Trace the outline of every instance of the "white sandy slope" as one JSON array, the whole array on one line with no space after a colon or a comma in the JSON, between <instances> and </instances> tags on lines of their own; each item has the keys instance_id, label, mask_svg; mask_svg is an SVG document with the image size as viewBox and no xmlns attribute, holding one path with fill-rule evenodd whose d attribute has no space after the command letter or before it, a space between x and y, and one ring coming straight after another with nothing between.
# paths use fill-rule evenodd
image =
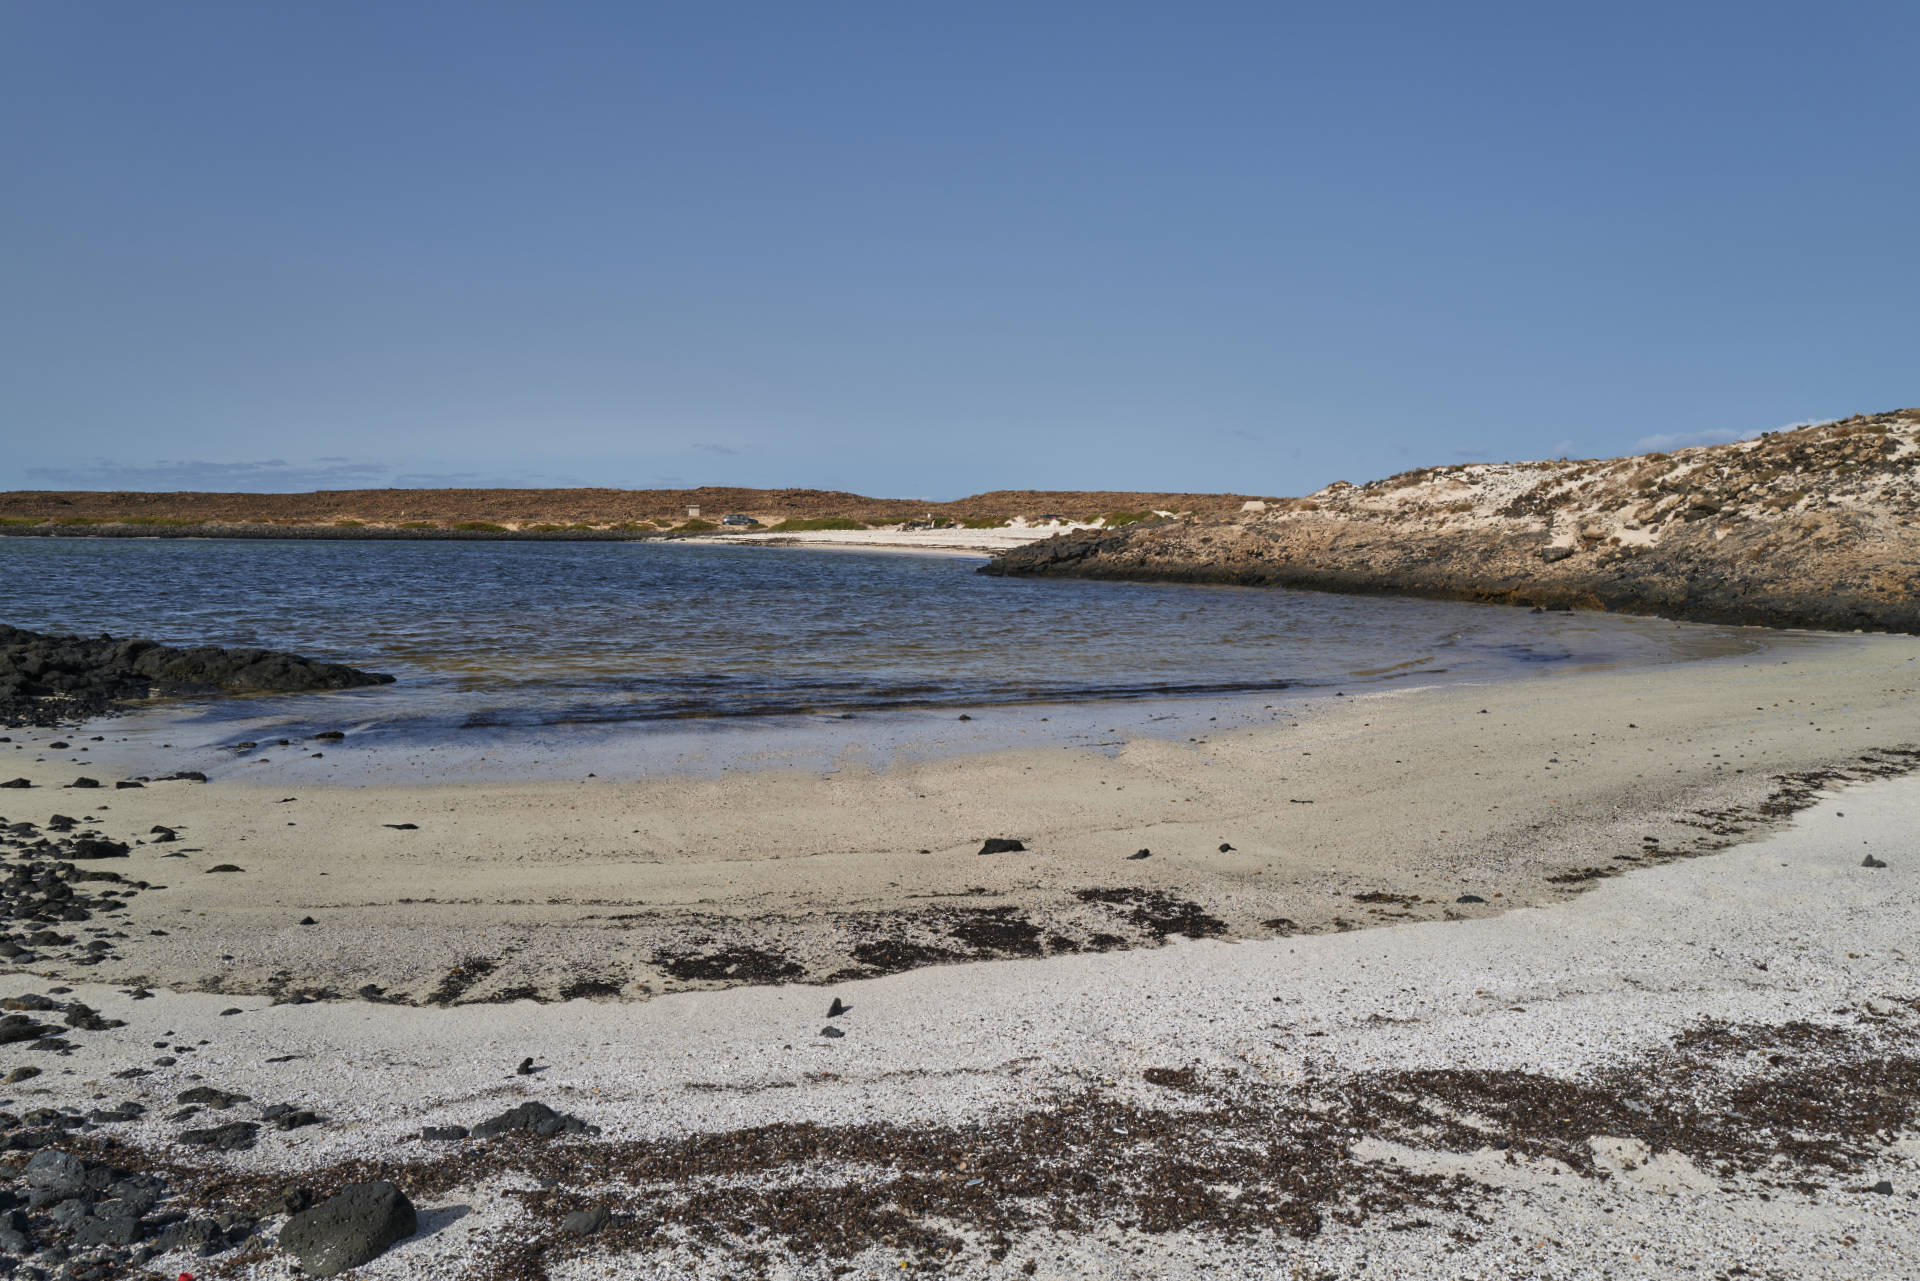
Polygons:
<instances>
[{"instance_id":1,"label":"white sandy slope","mask_svg":"<svg viewBox=\"0 0 1920 1281\"><path fill-rule=\"evenodd\" d=\"M747 546L793 546L821 549L908 551L934 554L984 556L1048 538L1069 530L1088 526L1016 526L985 529L936 529L916 530L890 529L794 531L788 532L750 532L692 538L683 541L712 545Z\"/></svg>"},{"instance_id":2,"label":"white sandy slope","mask_svg":"<svg viewBox=\"0 0 1920 1281\"><path fill-rule=\"evenodd\" d=\"M175 1092L199 1081L319 1108L337 1123L268 1139L245 1163L294 1170L385 1147L426 1154L430 1146L408 1138L424 1123L471 1123L528 1094L588 1118L613 1137L670 1136L796 1120L962 1122L1010 1108L1044 1106L1058 1090L1088 1084L1165 1107L1169 1096L1140 1081L1143 1068L1191 1064L1284 1085L1305 1075L1395 1067L1515 1068L1561 1075L1632 1061L1707 1018L1842 1024L1862 1005L1914 1019L1884 998L1920 992L1914 924L1920 904L1920 778L1859 785L1801 815L1787 831L1717 856L1631 873L1570 902L1470 921L1412 924L1336 935L929 969L831 988L744 988L625 1004L398 1009L349 1003L269 1007L261 1000L163 992L148 1001L81 985L74 994L130 1025L86 1038L59 1070L13 1095L12 1108L139 1092L159 1119ZM1149 1277L1631 1277L1714 1276L1737 1264L1766 1277L1920 1276L1920 1147L1903 1139L1859 1175L1893 1181L1894 1197L1841 1189L1758 1198L1663 1154L1602 1184L1548 1163L1508 1165L1493 1151L1459 1157L1396 1149L1402 1163L1456 1170L1505 1189L1468 1246L1434 1229L1397 1232L1335 1225L1310 1243L1282 1237L1228 1245L1182 1234L1020 1239L1005 1270L1031 1256L1040 1278ZM356 1274L370 1278L458 1278L520 1212L494 1188L476 1188L422 1205L422 1234ZM581 1262L563 1277L740 1276L737 1267L668 1256ZM108 1080L111 1071L153 1058L152 1042L193 1043L206 1047L132 1085ZM843 1041L819 1037L829 994L849 1002ZM900 1275L893 1257L859 1257L853 1276ZM552 1066L533 1080L511 1074L525 1055ZM824 1269L776 1264L764 1276L826 1276ZM45 986L13 975L0 982L7 995ZM140 1137L164 1143L171 1128L156 1118ZM278 1259L247 1275L292 1277ZM196 1261L170 1258L154 1265L165 1276ZM1862 869L1868 851L1891 866Z\"/></svg>"}]
</instances>

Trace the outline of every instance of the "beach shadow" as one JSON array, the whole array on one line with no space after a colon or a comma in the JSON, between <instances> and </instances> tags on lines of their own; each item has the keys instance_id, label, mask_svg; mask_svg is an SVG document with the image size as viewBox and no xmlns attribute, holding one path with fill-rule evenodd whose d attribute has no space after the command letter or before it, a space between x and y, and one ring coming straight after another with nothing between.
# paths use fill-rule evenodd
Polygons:
<instances>
[{"instance_id":1,"label":"beach shadow","mask_svg":"<svg viewBox=\"0 0 1920 1281\"><path fill-rule=\"evenodd\" d=\"M417 1212L417 1230L410 1240L419 1241L433 1237L472 1213L472 1207L466 1203L429 1209L423 1209Z\"/></svg>"}]
</instances>

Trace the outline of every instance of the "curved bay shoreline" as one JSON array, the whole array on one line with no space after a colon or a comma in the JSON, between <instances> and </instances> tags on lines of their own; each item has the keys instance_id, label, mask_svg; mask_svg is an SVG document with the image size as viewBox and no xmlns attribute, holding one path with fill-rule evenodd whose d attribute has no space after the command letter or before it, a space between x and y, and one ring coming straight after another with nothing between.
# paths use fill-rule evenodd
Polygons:
<instances>
[{"instance_id":1,"label":"curved bay shoreline","mask_svg":"<svg viewBox=\"0 0 1920 1281\"><path fill-rule=\"evenodd\" d=\"M744 982L846 980L959 961L1057 955L1157 944L1170 936L1255 938L1335 931L1394 921L1455 919L1563 899L1594 879L1700 852L1790 817L1805 779L1869 777L1908 758L1920 669L1909 641L1835 637L1826 645L1651 668L1275 702L1261 723L1185 743L1135 735L1114 753L1057 747L952 755L903 765L527 783L328 786L309 775L277 782L271 762L209 786L159 782L106 794L66 790L88 757L46 750L58 731L18 731L11 756L29 783L10 804L101 801L100 836L130 842L143 879L187 880L196 925L189 939L152 939L93 968L94 979L276 996L347 997L372 985L380 999L423 1003L659 993ZM131 920L165 929L164 899L143 893ZM180 844L139 846L154 825L179 832ZM1025 850L981 856L988 838L1019 839ZM201 879L205 867L225 861L246 871ZM178 763L158 760L135 777L162 778ZM353 750L352 738L323 745L334 759Z\"/></svg>"},{"instance_id":2,"label":"curved bay shoreline","mask_svg":"<svg viewBox=\"0 0 1920 1281\"><path fill-rule=\"evenodd\" d=\"M105 1021L10 1047L10 1063L54 1069L10 1086L13 1108L119 1117L53 1131L64 1150L163 1180L180 1214L231 1219L231 1276L284 1278L273 1198L289 1183L323 1196L364 1177L393 1178L420 1204L423 1231L361 1271L367 1277L719 1276L923 1272L1044 1277L1350 1275L1390 1256L1396 1275L1667 1275L1687 1260L1835 1278L1920 1264L1906 1192L1920 1184L1912 1133L1920 1098L1920 981L1902 947L1920 891L1902 842L1919 810L1920 646L1902 637L1828 637L1822 645L1662 667L1277 704L1275 721L1185 744L1134 739L1117 754L1010 752L824 775L337 788L250 778L75 790L93 733L13 733L0 755L34 786L0 793L12 862L119 876L69 883L93 920L11 925L27 946L0 977L0 992L82 1002ZM579 1117L599 1135L422 1141L422 1126L467 1127L527 1099ZM177 1097L202 1087L252 1097L174 1120ZM614 1218L588 1238L561 1230L565 1213L598 1206ZM184 1138L238 1126L246 1142L225 1153ZM70 858L80 839L126 845L124 856ZM268 1102L318 1119L281 1132ZM1020 837L1026 850L978 854L985 837ZM1833 1106L1785 1110L1812 1089ZM178 1250L150 1265L202 1266Z\"/></svg>"}]
</instances>

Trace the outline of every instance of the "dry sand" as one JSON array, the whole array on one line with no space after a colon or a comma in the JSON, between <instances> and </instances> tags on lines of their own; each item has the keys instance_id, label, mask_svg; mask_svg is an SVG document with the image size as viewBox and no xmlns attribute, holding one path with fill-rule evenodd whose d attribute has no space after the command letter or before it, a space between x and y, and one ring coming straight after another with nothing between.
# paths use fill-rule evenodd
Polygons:
<instances>
[{"instance_id":1,"label":"dry sand","mask_svg":"<svg viewBox=\"0 0 1920 1281\"><path fill-rule=\"evenodd\" d=\"M1747 659L1276 706L1274 723L1183 745L1138 738L1112 756L1054 750L940 759L894 770L499 787L274 788L271 784L156 784L129 792L0 792L9 818L63 810L123 839L168 822L183 841L139 847L119 870L170 886L134 898L119 958L97 967L6 976L3 991L45 990L53 977L127 1028L90 1035L10 1106L134 1098L153 1109L123 1137L161 1146L172 1093L201 1082L319 1109L329 1124L275 1136L226 1165L338 1183L348 1159L373 1157L415 1188L425 1231L362 1273L370 1277L535 1275L523 1243L545 1241L552 1276L874 1276L943 1265L954 1276L1893 1276L1919 1273L1920 1006L1913 947L1920 782L1903 778L1919 728L1920 646L1904 638L1837 638ZM591 980L651 1000L401 1007L350 1001L274 1005L263 993L370 983L420 1001L476 956L493 965L451 999L470 1003ZM408 1141L423 1123L471 1124L528 1094L583 1116L605 1135L522 1147ZM1002 955L1024 938L1045 956L856 978L858 940ZM675 978L673 958L751 953L834 983L707 990L744 977ZM585 1246L553 1236L559 1210L603 1199L631 1218ZM1155 912L1221 938L1099 953L1095 932L1148 940ZM48 786L81 771L38 737L7 757ZM1792 817L1843 769L1867 781ZM977 856L985 836L1020 836L1029 853ZM197 1041L133 1082L109 1075ZM854 1007L821 1037L829 995ZM275 1255L244 1275L289 1276ZM172 990L130 1000L134 979Z\"/></svg>"}]
</instances>

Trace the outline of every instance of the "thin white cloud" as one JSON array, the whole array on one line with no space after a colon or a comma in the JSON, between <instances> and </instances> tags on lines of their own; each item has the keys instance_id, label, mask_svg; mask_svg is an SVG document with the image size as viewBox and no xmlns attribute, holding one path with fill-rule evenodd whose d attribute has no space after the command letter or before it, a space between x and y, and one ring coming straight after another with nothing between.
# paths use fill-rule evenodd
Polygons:
<instances>
[{"instance_id":1,"label":"thin white cloud","mask_svg":"<svg viewBox=\"0 0 1920 1281\"><path fill-rule=\"evenodd\" d=\"M383 480L389 469L381 464L343 460L301 464L275 459L231 462L204 460L164 460L142 465L98 458L90 462L60 467L29 467L25 474L30 480L49 487L96 490L180 491L185 490L272 492L365 487Z\"/></svg>"},{"instance_id":2,"label":"thin white cloud","mask_svg":"<svg viewBox=\"0 0 1920 1281\"><path fill-rule=\"evenodd\" d=\"M386 484L396 488L419 489L446 488L518 489L579 488L589 487L577 477L536 473L506 475L494 473L447 473L405 472L393 476Z\"/></svg>"},{"instance_id":3,"label":"thin white cloud","mask_svg":"<svg viewBox=\"0 0 1920 1281\"><path fill-rule=\"evenodd\" d=\"M394 471L394 464L334 457L303 462L274 459L238 461L170 460L141 464L102 459L65 466L41 466L26 469L25 476L34 487L83 490L251 492L258 493L381 488L580 488L585 482L571 475L536 473Z\"/></svg>"},{"instance_id":4,"label":"thin white cloud","mask_svg":"<svg viewBox=\"0 0 1920 1281\"><path fill-rule=\"evenodd\" d=\"M1640 438L1631 447L1632 452L1670 451L1676 449L1698 446L1731 443L1755 438L1763 434L1762 430L1743 430L1728 428L1718 428L1689 433L1658 434ZM1787 423L1773 430L1784 431L1823 424L1833 419L1819 418Z\"/></svg>"}]
</instances>

